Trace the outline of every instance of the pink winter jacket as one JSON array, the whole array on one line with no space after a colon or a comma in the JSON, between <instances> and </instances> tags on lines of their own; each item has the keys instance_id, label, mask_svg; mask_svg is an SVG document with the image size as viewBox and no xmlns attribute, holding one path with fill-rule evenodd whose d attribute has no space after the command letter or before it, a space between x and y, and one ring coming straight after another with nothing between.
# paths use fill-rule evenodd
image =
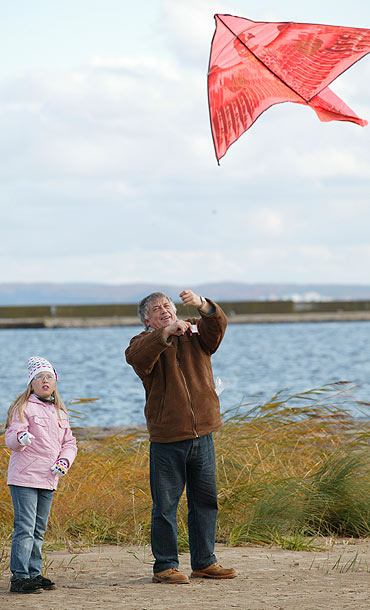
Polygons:
<instances>
[{"instance_id":1,"label":"pink winter jacket","mask_svg":"<svg viewBox=\"0 0 370 610\"><path fill-rule=\"evenodd\" d=\"M24 487L51 489L57 489L59 475L52 474L51 468L58 458L65 458L71 467L77 452L76 441L70 428L68 415L60 409L60 421L57 414L57 409L53 403L44 403L32 394L24 411L24 423L15 415L6 431L5 438L6 445L12 452L9 463L7 483ZM31 445L22 446L16 437L22 431L28 431L36 437L31 441Z\"/></svg>"}]
</instances>

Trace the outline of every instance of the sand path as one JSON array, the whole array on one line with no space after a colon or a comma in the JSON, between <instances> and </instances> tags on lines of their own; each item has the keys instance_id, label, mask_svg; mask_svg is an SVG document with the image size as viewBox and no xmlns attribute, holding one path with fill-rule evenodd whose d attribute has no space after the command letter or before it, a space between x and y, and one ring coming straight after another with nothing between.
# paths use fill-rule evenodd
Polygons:
<instances>
[{"instance_id":1,"label":"sand path","mask_svg":"<svg viewBox=\"0 0 370 610\"><path fill-rule=\"evenodd\" d=\"M238 571L239 577L232 580L218 581L201 579L192 580L190 585L176 585L152 584L151 579L151 556L148 549L105 545L84 550L76 553L63 550L48 552L44 563L48 566L48 576L56 580L58 588L53 591L44 591L38 595L17 595L8 593L8 573L0 576L0 607L9 610L35 608L39 610L101 609L156 610L240 609L245 610L329 610L347 609L370 610L370 540L355 541L347 540L338 542L333 546L326 540L326 550L319 552L294 552L276 548L248 547L230 548L219 544L216 548L218 559L225 566L234 566ZM190 574L189 554L181 554L181 569Z\"/></svg>"}]
</instances>

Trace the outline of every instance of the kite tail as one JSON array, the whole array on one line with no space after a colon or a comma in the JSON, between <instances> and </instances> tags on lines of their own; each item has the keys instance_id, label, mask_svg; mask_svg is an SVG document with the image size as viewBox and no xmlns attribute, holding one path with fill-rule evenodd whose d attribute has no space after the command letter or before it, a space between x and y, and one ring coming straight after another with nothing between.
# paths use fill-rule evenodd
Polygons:
<instances>
[{"instance_id":1,"label":"kite tail","mask_svg":"<svg viewBox=\"0 0 370 610\"><path fill-rule=\"evenodd\" d=\"M341 121L347 121L355 123L363 127L367 125L368 121L360 118L335 94L328 88L326 88L310 100L308 104L316 113L320 121L327 122L334 120Z\"/></svg>"}]
</instances>

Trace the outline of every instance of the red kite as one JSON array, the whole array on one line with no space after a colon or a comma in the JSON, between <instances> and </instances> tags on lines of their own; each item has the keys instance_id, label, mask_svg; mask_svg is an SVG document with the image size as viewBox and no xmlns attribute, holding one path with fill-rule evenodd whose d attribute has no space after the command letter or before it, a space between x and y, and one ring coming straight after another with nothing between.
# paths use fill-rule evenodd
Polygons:
<instances>
[{"instance_id":1,"label":"red kite","mask_svg":"<svg viewBox=\"0 0 370 610\"><path fill-rule=\"evenodd\" d=\"M212 41L208 75L208 91L211 126L217 161L224 156L227 150L254 122L262 112L277 103L290 102L304 104L313 108L321 121L341 120L354 122L364 127L368 122L361 119L338 97L327 87L331 82L357 61L370 52L370 29L296 23L255 22L244 18L215 14L216 28Z\"/></svg>"}]
</instances>

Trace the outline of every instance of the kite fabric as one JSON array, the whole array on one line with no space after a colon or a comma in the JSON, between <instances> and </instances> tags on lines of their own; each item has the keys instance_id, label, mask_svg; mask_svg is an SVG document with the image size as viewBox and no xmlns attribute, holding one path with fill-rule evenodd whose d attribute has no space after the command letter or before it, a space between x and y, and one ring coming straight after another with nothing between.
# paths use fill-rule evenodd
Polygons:
<instances>
[{"instance_id":1,"label":"kite fabric","mask_svg":"<svg viewBox=\"0 0 370 610\"><path fill-rule=\"evenodd\" d=\"M211 126L217 161L224 156L229 147L251 126L261 113L276 103L289 102L304 104L313 108L321 121L350 121L365 127L367 121L359 118L343 101L327 87L330 83L353 64L370 52L370 29L287 22L255 22L248 19L227 15L215 14L216 27L211 47L208 76L208 93Z\"/></svg>"}]
</instances>

